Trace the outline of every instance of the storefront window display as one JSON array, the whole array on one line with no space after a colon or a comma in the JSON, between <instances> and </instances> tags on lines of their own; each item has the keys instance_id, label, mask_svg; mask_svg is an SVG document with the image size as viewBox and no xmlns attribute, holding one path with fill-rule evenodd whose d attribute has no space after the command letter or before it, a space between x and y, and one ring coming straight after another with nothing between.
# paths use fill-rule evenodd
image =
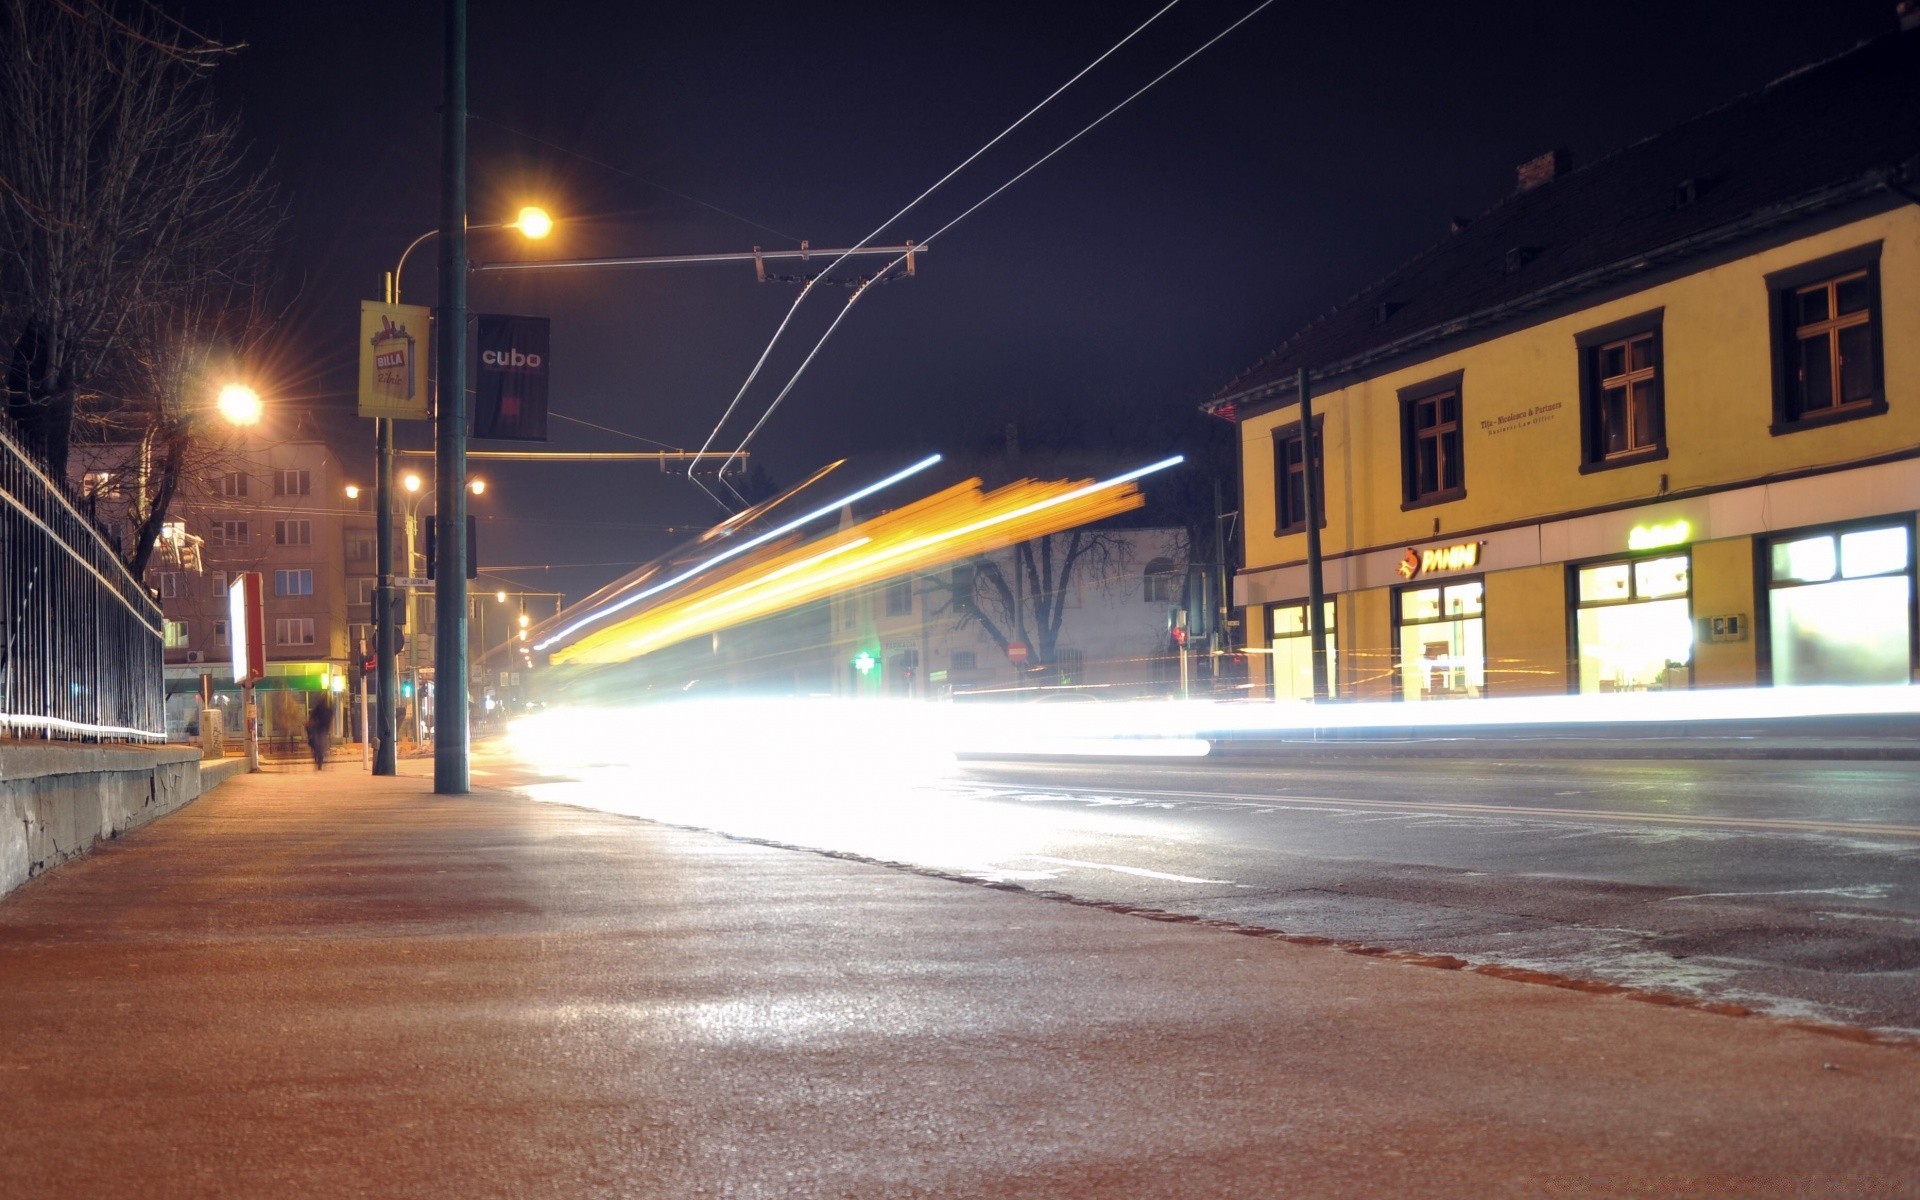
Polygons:
<instances>
[{"instance_id":1,"label":"storefront window display","mask_svg":"<svg viewBox=\"0 0 1920 1200\"><path fill-rule=\"evenodd\" d=\"M1268 609L1269 644L1271 651L1272 693L1275 700L1313 700L1311 640L1307 625L1308 607L1303 603L1270 605ZM1337 695L1335 604L1331 600L1324 602L1325 650L1329 696Z\"/></svg>"},{"instance_id":2,"label":"storefront window display","mask_svg":"<svg viewBox=\"0 0 1920 1200\"><path fill-rule=\"evenodd\" d=\"M1911 679L1913 578L1910 525L1904 523L1775 538L1767 547L1769 635L1773 682L1778 685L1903 683Z\"/></svg>"},{"instance_id":3,"label":"storefront window display","mask_svg":"<svg viewBox=\"0 0 1920 1200\"><path fill-rule=\"evenodd\" d=\"M1658 690L1689 687L1694 638L1690 606L1690 555L1682 554L1588 565L1576 570L1576 628L1581 693Z\"/></svg>"},{"instance_id":4,"label":"storefront window display","mask_svg":"<svg viewBox=\"0 0 1920 1200\"><path fill-rule=\"evenodd\" d=\"M1484 583L1478 578L1428 586L1401 588L1396 594L1396 646L1399 658L1398 690L1403 700L1475 698L1485 695Z\"/></svg>"}]
</instances>

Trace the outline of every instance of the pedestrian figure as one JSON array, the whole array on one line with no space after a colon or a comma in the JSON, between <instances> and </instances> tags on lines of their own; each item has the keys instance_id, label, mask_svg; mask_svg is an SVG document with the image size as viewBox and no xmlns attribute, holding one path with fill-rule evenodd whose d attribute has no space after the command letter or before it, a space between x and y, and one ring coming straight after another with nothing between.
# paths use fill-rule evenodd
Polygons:
<instances>
[{"instance_id":1,"label":"pedestrian figure","mask_svg":"<svg viewBox=\"0 0 1920 1200\"><path fill-rule=\"evenodd\" d=\"M323 693L313 702L307 722L307 736L317 770L322 769L330 747L333 710L329 698Z\"/></svg>"}]
</instances>

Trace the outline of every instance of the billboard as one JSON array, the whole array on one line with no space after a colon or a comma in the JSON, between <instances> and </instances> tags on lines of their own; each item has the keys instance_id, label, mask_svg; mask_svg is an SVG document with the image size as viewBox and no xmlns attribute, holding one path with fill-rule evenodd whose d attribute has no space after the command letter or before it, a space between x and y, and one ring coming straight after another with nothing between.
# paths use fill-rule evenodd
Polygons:
<instances>
[{"instance_id":1,"label":"billboard","mask_svg":"<svg viewBox=\"0 0 1920 1200\"><path fill-rule=\"evenodd\" d=\"M550 322L545 318L477 314L476 323L472 437L482 439L547 441L548 378L550 361Z\"/></svg>"},{"instance_id":2,"label":"billboard","mask_svg":"<svg viewBox=\"0 0 1920 1200\"><path fill-rule=\"evenodd\" d=\"M422 420L431 418L430 388L427 368L431 329L431 310L428 306L387 304L363 300L360 320L358 411L361 417Z\"/></svg>"},{"instance_id":3,"label":"billboard","mask_svg":"<svg viewBox=\"0 0 1920 1200\"><path fill-rule=\"evenodd\" d=\"M256 571L237 573L228 585L229 611L229 636L232 648L232 664L235 683L244 685L262 677L265 673L264 602L262 573Z\"/></svg>"}]
</instances>

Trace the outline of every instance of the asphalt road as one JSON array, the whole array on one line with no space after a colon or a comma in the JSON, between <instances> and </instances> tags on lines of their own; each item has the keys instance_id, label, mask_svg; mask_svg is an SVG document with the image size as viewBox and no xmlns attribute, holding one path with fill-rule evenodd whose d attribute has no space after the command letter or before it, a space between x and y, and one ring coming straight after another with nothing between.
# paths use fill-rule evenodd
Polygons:
<instances>
[{"instance_id":1,"label":"asphalt road","mask_svg":"<svg viewBox=\"0 0 1920 1200\"><path fill-rule=\"evenodd\" d=\"M789 762L772 771L744 746L739 763L717 764L696 783L640 778L623 768L534 781L508 763L492 763L499 784L528 784L535 797L1058 894L1082 901L1182 915L1606 983L1920 1039L1920 764L1784 761L1297 761L1193 760L1180 763L970 763L945 776L863 778L838 766Z\"/></svg>"}]
</instances>

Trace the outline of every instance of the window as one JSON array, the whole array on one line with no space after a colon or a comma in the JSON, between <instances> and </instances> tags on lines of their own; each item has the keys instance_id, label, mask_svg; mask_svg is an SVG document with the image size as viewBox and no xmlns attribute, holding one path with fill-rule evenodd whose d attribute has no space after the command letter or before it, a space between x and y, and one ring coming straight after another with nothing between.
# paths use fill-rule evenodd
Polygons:
<instances>
[{"instance_id":1,"label":"window","mask_svg":"<svg viewBox=\"0 0 1920 1200\"><path fill-rule=\"evenodd\" d=\"M1880 292L1878 270L1880 243L1876 243L1768 276L1774 329L1775 434L1886 411L1881 364Z\"/></svg>"},{"instance_id":2,"label":"window","mask_svg":"<svg viewBox=\"0 0 1920 1200\"><path fill-rule=\"evenodd\" d=\"M1580 358L1583 473L1666 457L1664 410L1662 323L1664 310L1656 310L1577 335L1576 344Z\"/></svg>"},{"instance_id":3,"label":"window","mask_svg":"<svg viewBox=\"0 0 1920 1200\"><path fill-rule=\"evenodd\" d=\"M1304 602L1269 605L1267 622L1272 676L1271 693L1274 700L1312 700L1314 696L1312 672L1311 633L1308 627L1308 605ZM1329 696L1337 696L1335 602L1329 599L1323 603L1325 634L1323 641Z\"/></svg>"},{"instance_id":4,"label":"window","mask_svg":"<svg viewBox=\"0 0 1920 1200\"><path fill-rule=\"evenodd\" d=\"M275 494L281 496L303 496L311 494L311 476L309 471L304 469L284 469L275 472Z\"/></svg>"},{"instance_id":5,"label":"window","mask_svg":"<svg viewBox=\"0 0 1920 1200\"><path fill-rule=\"evenodd\" d=\"M347 538L346 551L348 561L361 562L373 561L375 555L375 540L372 536L354 535Z\"/></svg>"},{"instance_id":6,"label":"window","mask_svg":"<svg viewBox=\"0 0 1920 1200\"><path fill-rule=\"evenodd\" d=\"M178 597L179 573L170 571L157 573L158 592L162 599L173 599Z\"/></svg>"},{"instance_id":7,"label":"window","mask_svg":"<svg viewBox=\"0 0 1920 1200\"><path fill-rule=\"evenodd\" d=\"M357 577L350 580L349 602L358 605L368 605L372 603L377 580L372 577Z\"/></svg>"},{"instance_id":8,"label":"window","mask_svg":"<svg viewBox=\"0 0 1920 1200\"><path fill-rule=\"evenodd\" d=\"M1177 605L1180 600L1180 579L1172 560L1163 557L1154 559L1147 564L1144 574L1144 601L1149 604Z\"/></svg>"},{"instance_id":9,"label":"window","mask_svg":"<svg viewBox=\"0 0 1920 1200\"><path fill-rule=\"evenodd\" d=\"M216 489L219 495L226 497L246 497L248 493L249 479L246 474L239 472L227 472L219 478Z\"/></svg>"},{"instance_id":10,"label":"window","mask_svg":"<svg viewBox=\"0 0 1920 1200\"><path fill-rule=\"evenodd\" d=\"M164 649L182 649L189 647L189 627L187 621L166 620L164 630Z\"/></svg>"},{"instance_id":11,"label":"window","mask_svg":"<svg viewBox=\"0 0 1920 1200\"><path fill-rule=\"evenodd\" d=\"M211 635L213 645L217 647L228 647L228 623L223 620L218 620L211 623Z\"/></svg>"},{"instance_id":12,"label":"window","mask_svg":"<svg viewBox=\"0 0 1920 1200\"><path fill-rule=\"evenodd\" d=\"M951 651L950 660L951 669L956 670L972 671L977 669L976 653L970 650L964 651Z\"/></svg>"},{"instance_id":13,"label":"window","mask_svg":"<svg viewBox=\"0 0 1920 1200\"><path fill-rule=\"evenodd\" d=\"M250 523L244 520L215 520L211 526L211 543L217 546L245 546L250 544Z\"/></svg>"},{"instance_id":14,"label":"window","mask_svg":"<svg viewBox=\"0 0 1920 1200\"><path fill-rule=\"evenodd\" d=\"M309 596L313 594L313 573L311 569L282 569L275 572L275 595L280 597Z\"/></svg>"},{"instance_id":15,"label":"window","mask_svg":"<svg viewBox=\"0 0 1920 1200\"><path fill-rule=\"evenodd\" d=\"M1472 579L1444 584L1403 588L1395 592L1398 666L1395 680L1403 700L1479 697L1485 695L1486 669L1484 626L1484 586L1482 580Z\"/></svg>"},{"instance_id":16,"label":"window","mask_svg":"<svg viewBox=\"0 0 1920 1200\"><path fill-rule=\"evenodd\" d=\"M1276 535L1305 531L1307 519L1305 440L1299 422L1275 429ZM1313 461L1317 486L1315 495L1320 527L1325 528L1326 518L1322 417L1314 418Z\"/></svg>"},{"instance_id":17,"label":"window","mask_svg":"<svg viewBox=\"0 0 1920 1200\"><path fill-rule=\"evenodd\" d=\"M1399 395L1402 409L1404 509L1459 499L1465 495L1463 463L1461 372L1449 376L1400 391Z\"/></svg>"},{"instance_id":18,"label":"window","mask_svg":"<svg viewBox=\"0 0 1920 1200\"><path fill-rule=\"evenodd\" d=\"M1690 556L1684 553L1587 565L1574 570L1579 684L1582 694L1686 688L1691 684L1694 633L1690 609Z\"/></svg>"},{"instance_id":19,"label":"window","mask_svg":"<svg viewBox=\"0 0 1920 1200\"><path fill-rule=\"evenodd\" d=\"M227 596L228 588L228 577L226 572L215 572L210 576L211 584L211 595L216 598L223 598Z\"/></svg>"},{"instance_id":20,"label":"window","mask_svg":"<svg viewBox=\"0 0 1920 1200\"><path fill-rule=\"evenodd\" d=\"M887 583L885 593L885 613L890 616L910 615L913 607L913 581L908 578Z\"/></svg>"},{"instance_id":21,"label":"window","mask_svg":"<svg viewBox=\"0 0 1920 1200\"><path fill-rule=\"evenodd\" d=\"M310 520L278 520L274 522L274 537L276 545L310 545L312 538L312 524Z\"/></svg>"},{"instance_id":22,"label":"window","mask_svg":"<svg viewBox=\"0 0 1920 1200\"><path fill-rule=\"evenodd\" d=\"M276 641L279 646L306 646L314 644L314 619L310 617L300 618L280 618L276 620Z\"/></svg>"},{"instance_id":23,"label":"window","mask_svg":"<svg viewBox=\"0 0 1920 1200\"><path fill-rule=\"evenodd\" d=\"M1908 683L1913 667L1911 608L1914 593L1911 527L1903 523L1785 535L1766 543L1762 560L1768 572L1766 647L1773 681L1775 685Z\"/></svg>"},{"instance_id":24,"label":"window","mask_svg":"<svg viewBox=\"0 0 1920 1200\"><path fill-rule=\"evenodd\" d=\"M955 565L952 571L951 580L953 613L957 616L973 613L976 609L975 594L977 579L976 567L970 563Z\"/></svg>"}]
</instances>

